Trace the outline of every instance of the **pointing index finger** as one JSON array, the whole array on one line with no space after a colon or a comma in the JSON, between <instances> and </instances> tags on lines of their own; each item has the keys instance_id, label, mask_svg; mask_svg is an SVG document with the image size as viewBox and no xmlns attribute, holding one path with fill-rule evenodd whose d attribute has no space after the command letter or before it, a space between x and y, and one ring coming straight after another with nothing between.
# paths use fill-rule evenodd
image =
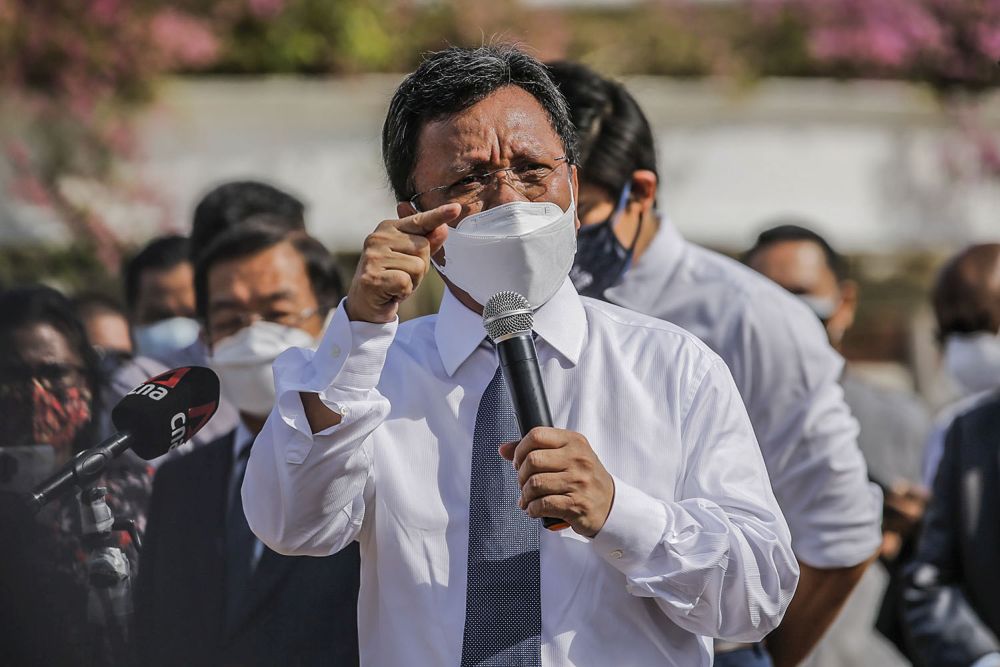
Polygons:
<instances>
[{"instance_id":1,"label":"pointing index finger","mask_svg":"<svg viewBox=\"0 0 1000 667\"><path fill-rule=\"evenodd\" d=\"M462 208L460 204L454 203L449 203L433 209L400 219L396 227L402 232L415 235L426 236L442 225L454 220L461 212Z\"/></svg>"}]
</instances>

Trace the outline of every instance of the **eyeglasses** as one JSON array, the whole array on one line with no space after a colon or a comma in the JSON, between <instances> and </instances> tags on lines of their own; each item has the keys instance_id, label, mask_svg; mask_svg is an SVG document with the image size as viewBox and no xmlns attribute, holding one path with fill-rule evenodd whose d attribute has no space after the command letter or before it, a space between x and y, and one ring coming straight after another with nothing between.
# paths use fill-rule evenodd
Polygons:
<instances>
[{"instance_id":1,"label":"eyeglasses","mask_svg":"<svg viewBox=\"0 0 1000 667\"><path fill-rule=\"evenodd\" d=\"M319 308L309 308L296 313L292 312L272 311L265 314L254 312L240 312L226 311L216 316L209 316L208 321L208 327L213 339L218 340L228 337L251 325L256 321L264 321L278 324L289 327L297 327L311 317L319 312Z\"/></svg>"},{"instance_id":2,"label":"eyeglasses","mask_svg":"<svg viewBox=\"0 0 1000 667\"><path fill-rule=\"evenodd\" d=\"M6 364L0 367L0 396L16 388L27 386L36 381L48 390L66 389L70 387L77 386L85 382L85 370L81 367L73 364L53 363L44 363L35 366L12 364Z\"/></svg>"},{"instance_id":3,"label":"eyeglasses","mask_svg":"<svg viewBox=\"0 0 1000 667\"><path fill-rule=\"evenodd\" d=\"M569 164L565 155L553 159L557 164L545 164L538 162L531 162L480 173L469 174L451 184L435 187L413 195L408 201L416 211L425 211L449 203L459 203L465 208L475 208L482 204L483 192L498 185L501 174L506 174L508 184L516 191L529 200L533 201L545 195L549 187L547 180L562 164Z\"/></svg>"}]
</instances>

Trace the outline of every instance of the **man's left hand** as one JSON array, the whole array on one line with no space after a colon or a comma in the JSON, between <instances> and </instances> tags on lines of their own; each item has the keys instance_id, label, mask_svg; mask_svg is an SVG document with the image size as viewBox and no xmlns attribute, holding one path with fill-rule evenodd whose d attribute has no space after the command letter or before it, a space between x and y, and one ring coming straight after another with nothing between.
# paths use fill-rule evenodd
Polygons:
<instances>
[{"instance_id":1,"label":"man's left hand","mask_svg":"<svg viewBox=\"0 0 1000 667\"><path fill-rule=\"evenodd\" d=\"M520 507L530 516L536 518L551 517L565 520L576 532L589 538L594 537L603 526L610 512L614 496L614 481L597 457L586 438L579 433L550 427L535 427L520 442L504 444L500 449L500 454L513 463L518 474L521 491Z\"/></svg>"}]
</instances>

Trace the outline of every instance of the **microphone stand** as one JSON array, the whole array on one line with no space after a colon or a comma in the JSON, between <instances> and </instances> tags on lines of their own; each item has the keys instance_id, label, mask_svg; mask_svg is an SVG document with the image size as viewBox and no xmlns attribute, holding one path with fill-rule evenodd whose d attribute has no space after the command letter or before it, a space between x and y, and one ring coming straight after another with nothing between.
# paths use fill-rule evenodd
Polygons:
<instances>
[{"instance_id":1,"label":"microphone stand","mask_svg":"<svg viewBox=\"0 0 1000 667\"><path fill-rule=\"evenodd\" d=\"M89 553L85 564L88 575L89 588L88 599L88 621L100 636L106 636L110 645L112 664L124 664L128 659L127 648L128 629L132 612L130 563L125 553L115 542L112 532L128 531L137 549L142 547L134 520L116 521L106 501L107 487L94 487L83 490L79 496L82 544Z\"/></svg>"}]
</instances>

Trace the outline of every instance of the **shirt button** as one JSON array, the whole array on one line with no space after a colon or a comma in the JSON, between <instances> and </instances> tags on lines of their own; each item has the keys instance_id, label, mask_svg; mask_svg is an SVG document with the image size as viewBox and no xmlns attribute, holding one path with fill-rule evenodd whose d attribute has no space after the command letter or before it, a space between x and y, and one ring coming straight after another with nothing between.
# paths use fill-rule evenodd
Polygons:
<instances>
[{"instance_id":1,"label":"shirt button","mask_svg":"<svg viewBox=\"0 0 1000 667\"><path fill-rule=\"evenodd\" d=\"M339 345L334 344L330 349L330 353L333 358L338 358L342 351Z\"/></svg>"},{"instance_id":2,"label":"shirt button","mask_svg":"<svg viewBox=\"0 0 1000 667\"><path fill-rule=\"evenodd\" d=\"M624 554L624 552L620 549L616 549L612 551L611 551L609 555L614 559L618 560L619 559L623 558Z\"/></svg>"},{"instance_id":3,"label":"shirt button","mask_svg":"<svg viewBox=\"0 0 1000 667\"><path fill-rule=\"evenodd\" d=\"M342 417L348 417L350 412L349 408L346 406L338 406L339 408L339 413L340 413Z\"/></svg>"}]
</instances>

